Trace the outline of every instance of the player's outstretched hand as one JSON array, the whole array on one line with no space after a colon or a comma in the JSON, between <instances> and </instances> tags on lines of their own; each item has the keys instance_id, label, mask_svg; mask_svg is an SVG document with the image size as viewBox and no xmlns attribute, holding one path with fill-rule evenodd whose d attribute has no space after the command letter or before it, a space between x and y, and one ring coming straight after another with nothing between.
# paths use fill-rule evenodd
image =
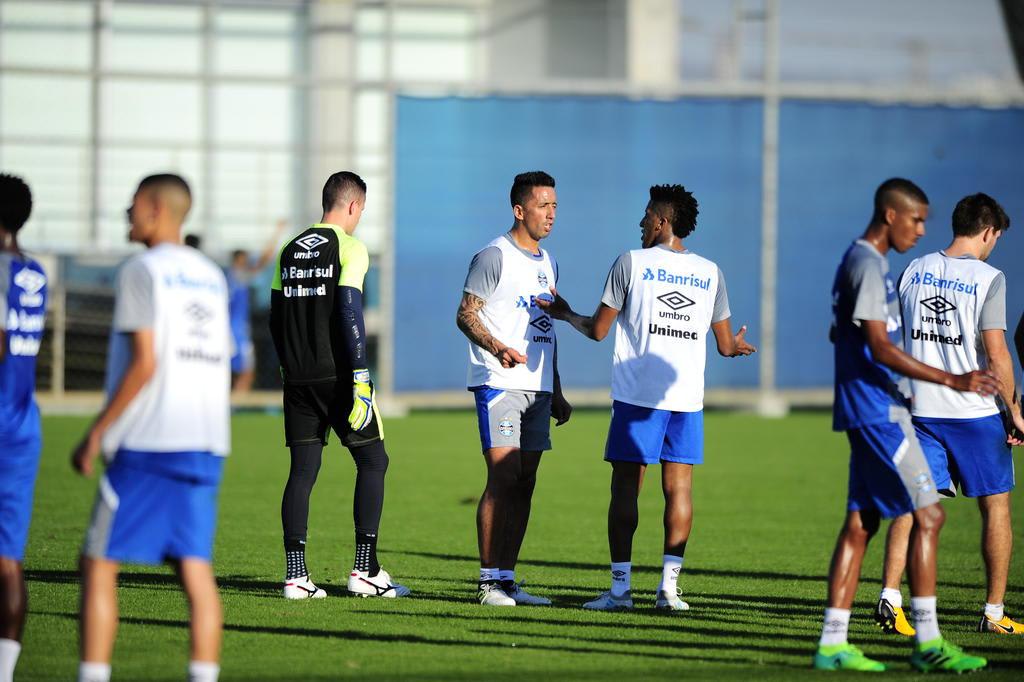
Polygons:
<instances>
[{"instance_id":1,"label":"player's outstretched hand","mask_svg":"<svg viewBox=\"0 0 1024 682\"><path fill-rule=\"evenodd\" d=\"M559 426L565 423L570 419L573 409L571 405L564 397L560 390L553 394L552 399L551 413L556 422L555 427Z\"/></svg>"},{"instance_id":2,"label":"player's outstretched hand","mask_svg":"<svg viewBox=\"0 0 1024 682\"><path fill-rule=\"evenodd\" d=\"M525 364L527 361L527 357L513 348L509 347L505 347L496 354L496 356L504 369L512 368L519 364Z\"/></svg>"},{"instance_id":3,"label":"player's outstretched hand","mask_svg":"<svg viewBox=\"0 0 1024 682\"><path fill-rule=\"evenodd\" d=\"M571 308L565 299L560 296L555 288L550 288L551 295L543 294L536 297L536 303L540 308L553 318L561 320L565 320L571 312Z\"/></svg>"},{"instance_id":4,"label":"player's outstretched hand","mask_svg":"<svg viewBox=\"0 0 1024 682\"><path fill-rule=\"evenodd\" d=\"M96 436L90 431L82 440L72 453L71 458L71 465L80 474L87 477L92 475L94 462L101 450L101 445L100 438Z\"/></svg>"},{"instance_id":5,"label":"player's outstretched hand","mask_svg":"<svg viewBox=\"0 0 1024 682\"><path fill-rule=\"evenodd\" d=\"M735 350L732 357L739 356L747 356L756 352L756 348L745 340L745 334L747 330L747 326L743 325L735 336L734 342L735 344Z\"/></svg>"},{"instance_id":6,"label":"player's outstretched hand","mask_svg":"<svg viewBox=\"0 0 1024 682\"><path fill-rule=\"evenodd\" d=\"M373 421L373 400L374 392L368 370L353 370L353 405L348 420L350 427L355 431L359 431L367 427Z\"/></svg>"},{"instance_id":7,"label":"player's outstretched hand","mask_svg":"<svg viewBox=\"0 0 1024 682\"><path fill-rule=\"evenodd\" d=\"M1000 391L1001 385L995 374L988 370L979 370L959 375L955 375L951 387L958 391L967 392L975 392L983 396L995 395Z\"/></svg>"}]
</instances>

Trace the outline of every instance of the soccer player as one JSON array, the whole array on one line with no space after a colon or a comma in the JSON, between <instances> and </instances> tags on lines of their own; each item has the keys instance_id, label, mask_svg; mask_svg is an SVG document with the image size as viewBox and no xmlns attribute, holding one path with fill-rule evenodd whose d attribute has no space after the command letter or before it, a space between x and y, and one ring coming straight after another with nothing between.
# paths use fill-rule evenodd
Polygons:
<instances>
[{"instance_id":1,"label":"soccer player","mask_svg":"<svg viewBox=\"0 0 1024 682\"><path fill-rule=\"evenodd\" d=\"M119 270L107 363L106 404L72 454L72 466L83 475L91 476L97 456L103 452L107 458L81 556L82 590L79 682L104 682L110 678L110 663L118 622L116 583L121 562L152 564L172 563L188 598L191 616L191 656L187 675L192 682L216 681L222 632L222 612L211 563L219 485L230 439L230 346L226 281L220 268L200 252L181 243L181 227L193 203L187 182L177 175L163 174L143 178L128 210L129 240L143 244L147 250L128 259Z\"/></svg>"},{"instance_id":2,"label":"soccer player","mask_svg":"<svg viewBox=\"0 0 1024 682\"><path fill-rule=\"evenodd\" d=\"M883 671L886 666L869 658L847 641L848 625L864 553L871 537L877 532L881 519L913 513L914 522L910 537L909 574L917 642L910 663L920 671L939 670L961 672L985 667L983 658L968 655L941 637L936 616L936 552L944 515L929 465L914 433L907 407L907 386L900 376L945 385L958 391L991 394L999 389L998 379L987 370L956 375L921 363L902 351L901 315L897 290L890 275L886 254L892 249L906 253L924 235L929 203L923 191L909 180L894 177L882 183L875 192L873 217L864 233L846 251L836 273L832 294L833 320L830 337L834 344L835 371L834 430L846 432L851 447L847 513L836 543L830 567L828 597L822 634L813 662L815 668L832 670Z\"/></svg>"},{"instance_id":3,"label":"soccer player","mask_svg":"<svg viewBox=\"0 0 1024 682\"><path fill-rule=\"evenodd\" d=\"M27 593L22 567L41 449L40 416L34 397L36 358L44 331L47 278L40 265L20 250L16 237L31 213L32 199L29 187L19 177L3 174L0 178L0 682L10 682L21 650L21 637L27 609Z\"/></svg>"},{"instance_id":4,"label":"soccer player","mask_svg":"<svg viewBox=\"0 0 1024 682\"><path fill-rule=\"evenodd\" d=\"M978 631L1005 634L1024 634L1024 625L1005 615L1003 606L1012 545L1009 492L1015 486L1011 446L1021 444L1015 433L1024 429L1020 408L1014 400L1014 370L1006 341L1005 274L985 263L1011 222L1000 205L988 195L978 193L964 198L957 205L952 215L953 241L946 249L911 261L898 283L904 321L910 326L904 342L910 355L921 362L948 371L988 368L999 378L1005 421L995 397L958 392L944 386L913 380L913 424L940 492L953 497L958 486L965 496L977 498L982 518L982 552L986 567L987 597ZM886 552L886 583L875 618L899 609L899 578L905 564L910 516L895 520Z\"/></svg>"},{"instance_id":5,"label":"soccer player","mask_svg":"<svg viewBox=\"0 0 1024 682\"><path fill-rule=\"evenodd\" d=\"M277 242L288 224L283 220L279 220L271 238L260 255L255 261L251 261L247 252L243 250L234 250L231 255L231 263L225 272L229 289L229 309L233 346L233 354L231 359L232 381L233 390L238 393L246 393L251 389L254 378L255 353L252 338L250 312L250 285L253 277L260 272L272 259L277 248Z\"/></svg>"},{"instance_id":6,"label":"soccer player","mask_svg":"<svg viewBox=\"0 0 1024 682\"><path fill-rule=\"evenodd\" d=\"M733 336L725 279L717 264L687 249L682 241L696 229L697 201L681 184L652 186L641 226L641 248L620 255L609 272L600 304L590 317L579 316L562 297L540 303L554 318L565 320L587 337L600 342L617 320L612 377L613 404L605 455L612 468L608 531L611 565L611 589L583 606L592 610L623 610L633 608L631 588L631 557L633 536L638 524L638 498L647 466L661 462L665 502L663 570L655 601L656 608L677 611L690 609L677 586L692 523L692 467L703 462L703 405L707 331L713 332L719 354L729 358L754 353L756 349L744 340L746 326Z\"/></svg>"},{"instance_id":7,"label":"soccer player","mask_svg":"<svg viewBox=\"0 0 1024 682\"><path fill-rule=\"evenodd\" d=\"M563 398L557 368L555 334L550 318L536 305L539 296L548 296L549 287L557 280L557 267L553 258L538 243L551 233L558 206L554 179L546 172L536 171L516 175L510 193L514 221L512 228L475 254L470 265L457 315L457 326L469 339L468 389L474 392L487 479L477 510L478 543L481 563L477 596L483 606L548 605L551 600L527 593L515 579L515 569L529 519L532 496L543 451L550 449L550 418L560 425L569 420L572 406Z\"/></svg>"},{"instance_id":8,"label":"soccer player","mask_svg":"<svg viewBox=\"0 0 1024 682\"><path fill-rule=\"evenodd\" d=\"M370 378L362 306L362 286L369 262L366 247L353 236L365 206L366 184L357 174L343 170L328 177L322 192L323 218L291 240L281 249L272 283L270 326L283 377L284 420L286 443L290 450L291 466L281 506L286 566L283 594L288 599L324 598L327 593L312 582L305 561L309 500L321 463L322 452L332 427L353 458L357 469L354 498L355 560L346 585L350 594L394 598L409 595L409 589L392 581L390 574L379 566L376 549L389 459L383 443L383 430Z\"/></svg>"}]
</instances>

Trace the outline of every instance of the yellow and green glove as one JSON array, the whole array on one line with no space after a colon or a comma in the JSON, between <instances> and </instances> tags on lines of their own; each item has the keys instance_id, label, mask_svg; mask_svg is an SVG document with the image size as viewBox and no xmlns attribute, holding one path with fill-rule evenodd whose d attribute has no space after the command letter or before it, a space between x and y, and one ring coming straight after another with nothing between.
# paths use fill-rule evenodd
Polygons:
<instances>
[{"instance_id":1,"label":"yellow and green glove","mask_svg":"<svg viewBox=\"0 0 1024 682\"><path fill-rule=\"evenodd\" d=\"M367 427L373 421L373 404L374 390L367 369L353 370L353 406L348 419L351 428L355 431L359 431Z\"/></svg>"}]
</instances>

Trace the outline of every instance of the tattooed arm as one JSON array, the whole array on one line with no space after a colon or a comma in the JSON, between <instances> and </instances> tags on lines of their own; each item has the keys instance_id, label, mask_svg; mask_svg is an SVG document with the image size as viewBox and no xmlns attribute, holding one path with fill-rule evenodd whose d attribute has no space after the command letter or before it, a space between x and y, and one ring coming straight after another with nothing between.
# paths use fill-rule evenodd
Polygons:
<instances>
[{"instance_id":1,"label":"tattooed arm","mask_svg":"<svg viewBox=\"0 0 1024 682\"><path fill-rule=\"evenodd\" d=\"M456 321L458 327L470 341L497 357L503 367L510 368L518 364L524 364L527 360L526 356L501 342L490 333L479 316L479 312L487 303L478 296L464 292L457 314Z\"/></svg>"}]
</instances>

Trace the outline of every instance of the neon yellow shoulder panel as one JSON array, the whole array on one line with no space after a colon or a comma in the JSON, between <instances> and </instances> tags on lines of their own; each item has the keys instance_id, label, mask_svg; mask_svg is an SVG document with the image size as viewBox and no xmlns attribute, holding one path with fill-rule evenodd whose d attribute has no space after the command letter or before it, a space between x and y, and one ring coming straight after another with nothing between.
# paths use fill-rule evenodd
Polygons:
<instances>
[{"instance_id":1,"label":"neon yellow shoulder panel","mask_svg":"<svg viewBox=\"0 0 1024 682\"><path fill-rule=\"evenodd\" d=\"M339 257L340 269L338 285L350 287L362 291L364 280L369 264L368 252L364 244L353 237L346 234L342 230L337 230L339 242Z\"/></svg>"}]
</instances>

